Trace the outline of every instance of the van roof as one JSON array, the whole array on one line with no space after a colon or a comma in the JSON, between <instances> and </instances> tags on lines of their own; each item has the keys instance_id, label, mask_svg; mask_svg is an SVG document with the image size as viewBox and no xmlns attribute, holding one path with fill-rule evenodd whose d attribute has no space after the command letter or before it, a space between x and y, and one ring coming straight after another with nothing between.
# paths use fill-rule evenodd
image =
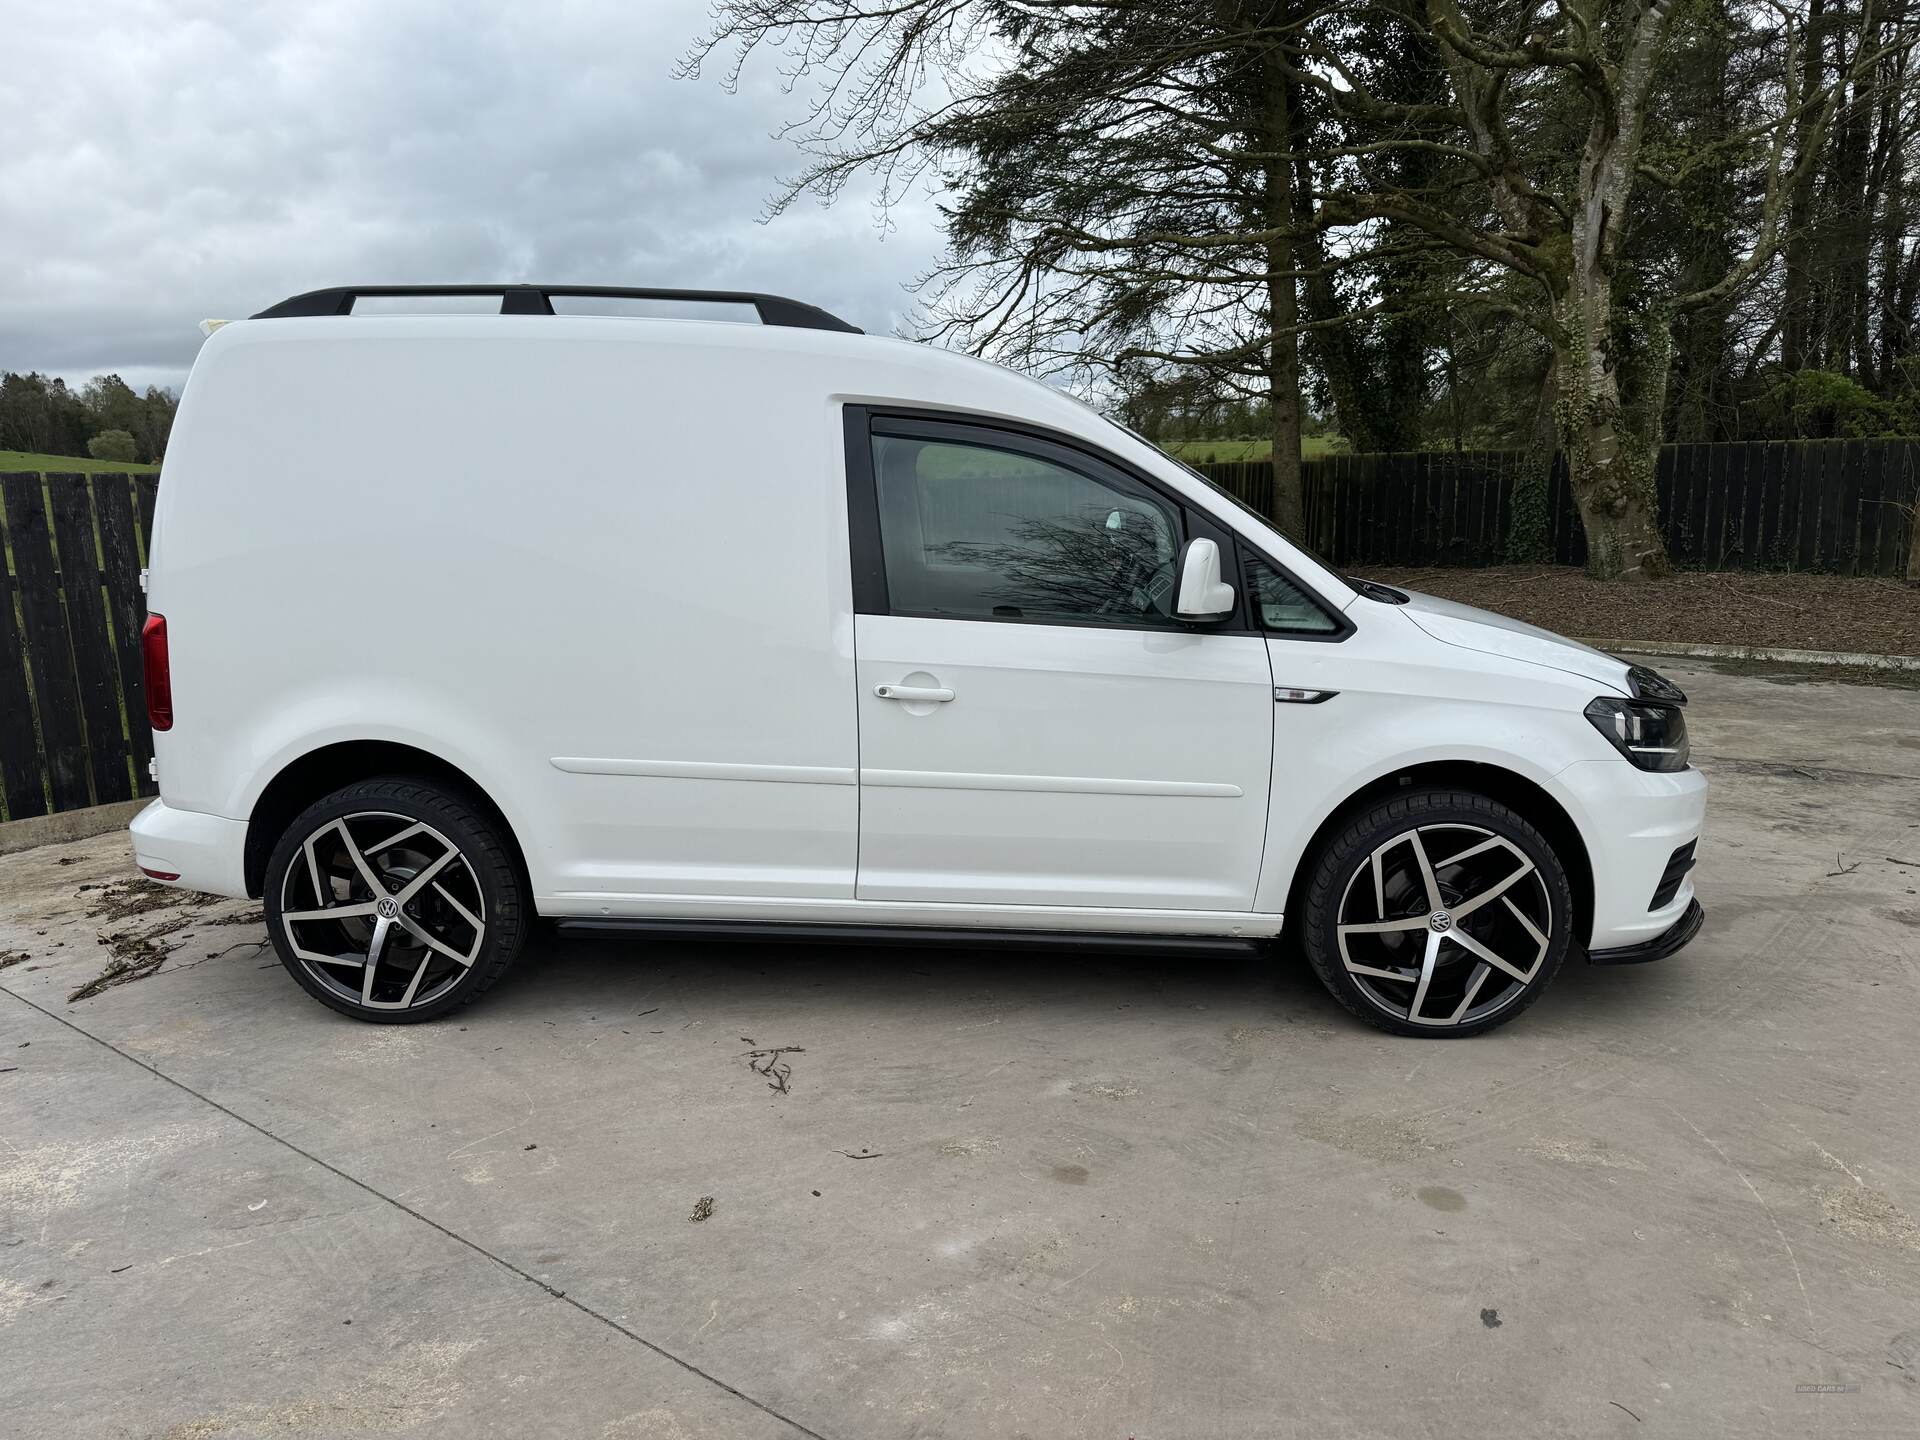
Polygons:
<instances>
[{"instance_id":1,"label":"van roof","mask_svg":"<svg viewBox=\"0 0 1920 1440\"><path fill-rule=\"evenodd\" d=\"M251 317L256 319L352 315L357 300L363 297L501 297L500 314L553 315L553 296L747 305L754 307L763 325L862 334L859 328L815 306L784 297L756 292L655 288L517 284L484 285L366 286L335 287L307 292L288 298Z\"/></svg>"},{"instance_id":2,"label":"van roof","mask_svg":"<svg viewBox=\"0 0 1920 1440\"><path fill-rule=\"evenodd\" d=\"M259 377L259 365L239 357L260 345L288 354L284 341L312 341L315 365L339 365L342 350L399 343L443 343L455 348L467 364L493 365L483 352L496 346L551 357L553 347L525 345L530 339L624 343L681 357L661 362L679 364L702 352L723 369L750 351L780 369L757 371L761 378L805 376L804 387L843 402L889 409L952 411L968 419L1013 422L1071 437L1188 490L1217 485L1054 385L963 352L864 332L810 305L755 293L526 285L342 287L294 297L251 318L268 324L237 323L216 329L200 350L185 389L176 437L194 432L207 394L221 391L220 374ZM645 318L555 310L549 299L563 294L751 304L762 317L762 325L704 323L684 316ZM1341 577L1289 542L1255 511L1228 526L1259 525L1254 537L1338 606L1350 603L1353 593ZM341 324L360 296L499 296L500 313L363 313L359 324ZM275 395L297 394L309 407L326 404L322 385L276 389Z\"/></svg>"}]
</instances>

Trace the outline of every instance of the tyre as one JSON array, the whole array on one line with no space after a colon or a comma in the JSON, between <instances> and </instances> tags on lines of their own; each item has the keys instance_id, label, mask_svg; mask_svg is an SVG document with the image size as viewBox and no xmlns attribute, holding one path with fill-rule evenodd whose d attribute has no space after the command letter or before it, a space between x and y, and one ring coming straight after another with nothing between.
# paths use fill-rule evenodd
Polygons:
<instances>
[{"instance_id":1,"label":"tyre","mask_svg":"<svg viewBox=\"0 0 1920 1440\"><path fill-rule=\"evenodd\" d=\"M524 879L499 825L465 794L424 778L389 776L351 784L313 804L290 824L268 861L264 899L266 925L283 965L310 995L343 1014L373 1022L404 1023L430 1020L464 1006L495 983L519 955L532 911Z\"/></svg>"},{"instance_id":2,"label":"tyre","mask_svg":"<svg viewBox=\"0 0 1920 1440\"><path fill-rule=\"evenodd\" d=\"M1572 931L1572 895L1563 864L1537 829L1507 806L1472 791L1423 789L1400 793L1357 812L1312 859L1303 909L1302 944L1315 971L1337 1000L1355 1015L1386 1031L1409 1036L1460 1037L1486 1032L1516 1017L1547 988L1565 959Z\"/></svg>"}]
</instances>

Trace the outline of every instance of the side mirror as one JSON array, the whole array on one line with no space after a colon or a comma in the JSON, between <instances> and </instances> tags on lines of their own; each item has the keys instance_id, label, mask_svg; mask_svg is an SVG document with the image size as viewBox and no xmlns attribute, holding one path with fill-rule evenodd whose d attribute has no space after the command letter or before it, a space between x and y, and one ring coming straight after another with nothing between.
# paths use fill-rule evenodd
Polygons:
<instances>
[{"instance_id":1,"label":"side mirror","mask_svg":"<svg viewBox=\"0 0 1920 1440\"><path fill-rule=\"evenodd\" d=\"M1175 609L1176 618L1193 621L1210 621L1222 619L1233 611L1236 595L1234 588L1222 580L1220 551L1215 541L1208 538L1197 538L1188 542L1181 557Z\"/></svg>"}]
</instances>

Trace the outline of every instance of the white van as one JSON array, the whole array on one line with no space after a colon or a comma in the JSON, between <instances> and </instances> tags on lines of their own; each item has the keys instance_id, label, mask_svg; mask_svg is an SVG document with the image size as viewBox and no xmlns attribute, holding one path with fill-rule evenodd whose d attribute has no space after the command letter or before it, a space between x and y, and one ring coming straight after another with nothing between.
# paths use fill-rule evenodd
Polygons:
<instances>
[{"instance_id":1,"label":"white van","mask_svg":"<svg viewBox=\"0 0 1920 1440\"><path fill-rule=\"evenodd\" d=\"M285 968L317 1000L363 1020L416 1021L447 1014L500 979L540 915L576 931L1178 949L1271 943L1289 917L1311 964L1348 1010L1397 1034L1467 1035L1512 1019L1544 990L1570 950L1601 964L1659 958L1690 940L1702 920L1689 877L1706 784L1688 765L1682 693L1652 672L1501 617L1339 576L1194 471L1048 386L943 350L868 336L812 307L763 295L499 286L317 291L216 331L200 352L178 412L155 517L145 648L160 797L132 825L137 865L156 880L231 896L259 896ZM667 309L757 321L657 318Z\"/></svg>"}]
</instances>

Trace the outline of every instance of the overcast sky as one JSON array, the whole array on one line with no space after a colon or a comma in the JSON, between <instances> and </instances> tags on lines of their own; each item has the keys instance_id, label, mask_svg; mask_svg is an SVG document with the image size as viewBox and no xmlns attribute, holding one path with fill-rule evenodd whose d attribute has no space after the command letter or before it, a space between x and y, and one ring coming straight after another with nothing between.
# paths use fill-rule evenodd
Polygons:
<instances>
[{"instance_id":1,"label":"overcast sky","mask_svg":"<svg viewBox=\"0 0 1920 1440\"><path fill-rule=\"evenodd\" d=\"M939 251L931 203L896 212L894 232L882 236L863 197L849 194L828 211L809 202L761 225L764 200L801 157L769 132L797 112L772 65L760 62L734 96L711 74L698 82L673 79L672 65L706 23L706 0L549 0L510 6L448 0L0 0L0 370L39 370L75 381L114 370L136 386L182 383L205 317L240 318L291 294L332 284L512 281L761 289L812 301L871 331L892 331L911 307L903 288Z\"/></svg>"}]
</instances>

